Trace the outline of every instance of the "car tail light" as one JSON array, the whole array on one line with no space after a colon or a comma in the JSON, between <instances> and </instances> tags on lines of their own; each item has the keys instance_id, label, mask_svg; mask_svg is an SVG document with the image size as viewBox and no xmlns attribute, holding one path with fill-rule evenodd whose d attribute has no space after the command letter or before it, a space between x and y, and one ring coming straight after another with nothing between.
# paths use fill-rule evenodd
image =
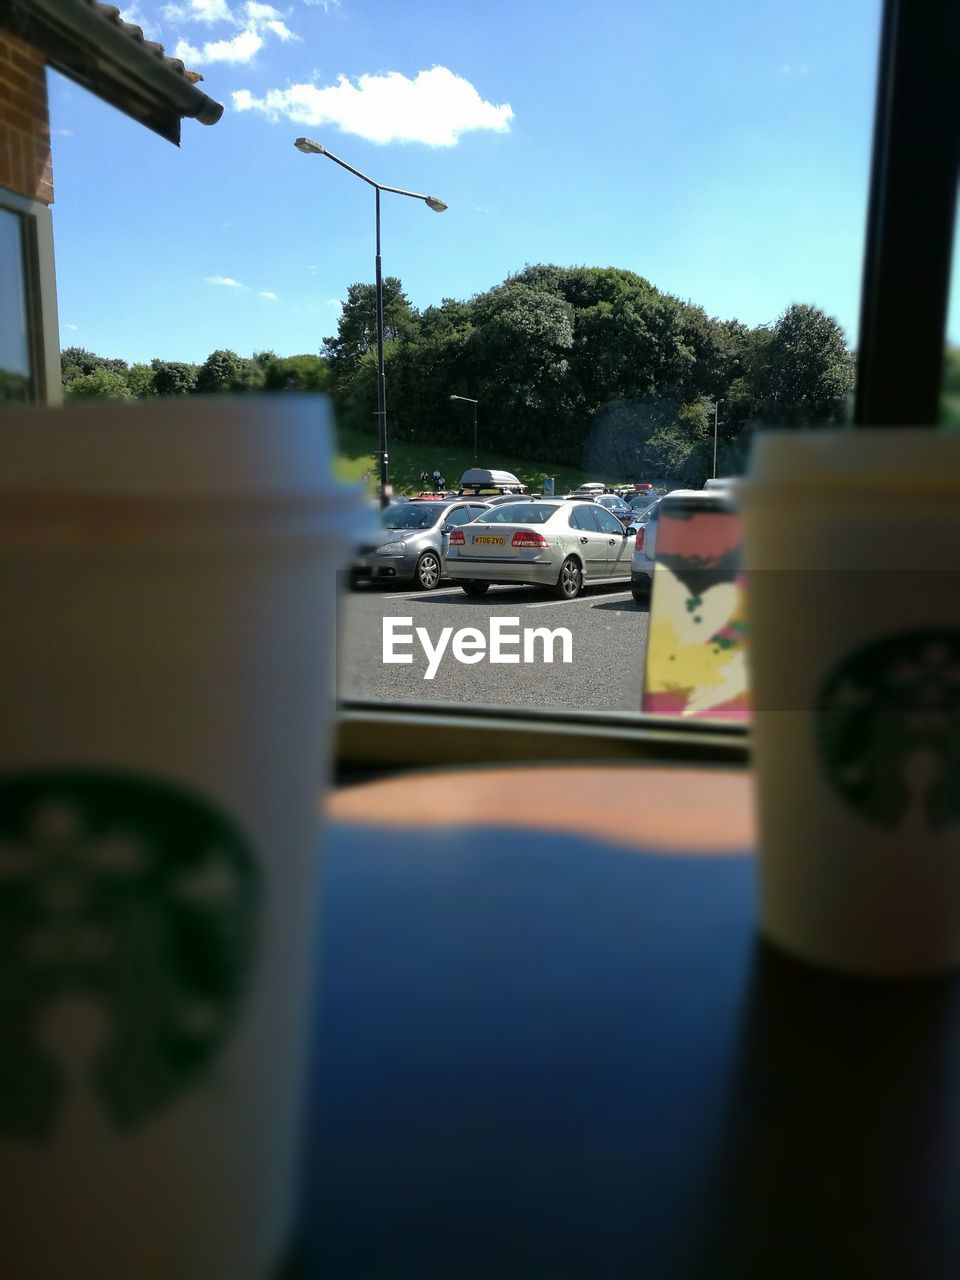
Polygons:
<instances>
[{"instance_id":1,"label":"car tail light","mask_svg":"<svg viewBox=\"0 0 960 1280\"><path fill-rule=\"evenodd\" d=\"M511 546L517 548L535 548L539 549L548 548L549 544L546 538L542 535L535 532L522 530L515 533L512 538L511 542Z\"/></svg>"},{"instance_id":2,"label":"car tail light","mask_svg":"<svg viewBox=\"0 0 960 1280\"><path fill-rule=\"evenodd\" d=\"M637 531L635 543L635 550L642 550L644 546L645 528L641 526Z\"/></svg>"},{"instance_id":3,"label":"car tail light","mask_svg":"<svg viewBox=\"0 0 960 1280\"><path fill-rule=\"evenodd\" d=\"M456 529L451 532L449 540L450 545L465 545L465 536L463 530Z\"/></svg>"}]
</instances>

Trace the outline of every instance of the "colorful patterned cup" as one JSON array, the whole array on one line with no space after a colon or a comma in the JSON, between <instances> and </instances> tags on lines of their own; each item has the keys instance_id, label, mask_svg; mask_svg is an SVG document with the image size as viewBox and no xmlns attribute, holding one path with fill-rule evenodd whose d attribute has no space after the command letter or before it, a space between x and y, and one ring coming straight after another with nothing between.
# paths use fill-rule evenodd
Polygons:
<instances>
[{"instance_id":1,"label":"colorful patterned cup","mask_svg":"<svg viewBox=\"0 0 960 1280\"><path fill-rule=\"evenodd\" d=\"M748 480L740 489L751 634L750 654L760 851L761 928L771 941L797 956L827 967L874 976L909 976L940 972L960 966L960 435L924 430L863 430L766 433L755 440Z\"/></svg>"},{"instance_id":2,"label":"colorful patterned cup","mask_svg":"<svg viewBox=\"0 0 960 1280\"><path fill-rule=\"evenodd\" d=\"M676 490L663 498L657 512L655 558L647 638L643 711L652 714L721 721L745 721L750 717L746 656L749 640L746 622L745 582L741 566L741 523L728 490Z\"/></svg>"},{"instance_id":3,"label":"colorful patterned cup","mask_svg":"<svg viewBox=\"0 0 960 1280\"><path fill-rule=\"evenodd\" d=\"M101 1277L260 1280L289 1243L311 966L315 948L318 799L327 775L332 703L335 584L361 519L360 496L330 481L331 430L325 401L293 396L195 399L5 412L0 420L0 706L0 1192L5 1206L0 1271L19 1280Z\"/></svg>"}]
</instances>

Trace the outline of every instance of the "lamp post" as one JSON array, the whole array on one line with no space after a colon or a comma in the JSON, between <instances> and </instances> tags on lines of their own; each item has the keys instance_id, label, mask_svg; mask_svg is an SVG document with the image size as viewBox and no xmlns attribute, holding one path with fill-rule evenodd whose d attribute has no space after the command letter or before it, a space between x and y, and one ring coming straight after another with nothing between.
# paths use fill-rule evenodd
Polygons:
<instances>
[{"instance_id":1,"label":"lamp post","mask_svg":"<svg viewBox=\"0 0 960 1280\"><path fill-rule=\"evenodd\" d=\"M387 463L385 389L383 354L383 300L381 258L380 212L380 196L382 191L421 200L434 212L441 213L447 209L447 205L435 197L380 184L335 155L314 140L301 136L294 143L295 147L304 154L323 155L375 188L376 236L376 314L378 421L378 458L381 508L387 504L388 467Z\"/></svg>"},{"instance_id":2,"label":"lamp post","mask_svg":"<svg viewBox=\"0 0 960 1280\"><path fill-rule=\"evenodd\" d=\"M713 463L713 478L717 477L717 458L718 436L718 415L719 405L724 401L716 399L714 407L714 440Z\"/></svg>"},{"instance_id":3,"label":"lamp post","mask_svg":"<svg viewBox=\"0 0 960 1280\"><path fill-rule=\"evenodd\" d=\"M477 417L477 410L478 400L459 395L450 395L449 399L452 401L463 401L473 404L474 428L474 460L476 466L478 462L478 440Z\"/></svg>"}]
</instances>

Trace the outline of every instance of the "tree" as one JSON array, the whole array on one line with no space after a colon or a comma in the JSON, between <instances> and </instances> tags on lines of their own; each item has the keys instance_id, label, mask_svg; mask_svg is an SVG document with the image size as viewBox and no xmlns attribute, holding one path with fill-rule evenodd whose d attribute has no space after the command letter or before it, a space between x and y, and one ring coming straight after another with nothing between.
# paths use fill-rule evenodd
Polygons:
<instances>
[{"instance_id":1,"label":"tree","mask_svg":"<svg viewBox=\"0 0 960 1280\"><path fill-rule=\"evenodd\" d=\"M816 307L808 304L794 304L781 315L772 330L758 331L748 362L754 391L754 417L767 425L807 427L842 423L848 415L848 401L853 389L853 362L840 326Z\"/></svg>"},{"instance_id":2,"label":"tree","mask_svg":"<svg viewBox=\"0 0 960 1280\"><path fill-rule=\"evenodd\" d=\"M223 394L240 391L247 389L248 363L230 349L219 349L210 353L197 372L195 391L200 394Z\"/></svg>"},{"instance_id":3,"label":"tree","mask_svg":"<svg viewBox=\"0 0 960 1280\"><path fill-rule=\"evenodd\" d=\"M614 398L659 394L674 397L681 394L695 366L695 354L687 339L686 318L682 304L652 289L625 288L611 301L603 301L577 312L576 367L588 411Z\"/></svg>"},{"instance_id":4,"label":"tree","mask_svg":"<svg viewBox=\"0 0 960 1280\"><path fill-rule=\"evenodd\" d=\"M940 420L943 425L956 429L960 427L960 347L948 347L945 354L944 373Z\"/></svg>"},{"instance_id":5,"label":"tree","mask_svg":"<svg viewBox=\"0 0 960 1280\"><path fill-rule=\"evenodd\" d=\"M194 364L155 359L150 362L154 375L154 390L157 395L162 396L180 395L192 393L196 387L198 367Z\"/></svg>"},{"instance_id":6,"label":"tree","mask_svg":"<svg viewBox=\"0 0 960 1280\"><path fill-rule=\"evenodd\" d=\"M701 400L683 404L664 396L651 395L605 404L594 415L583 451L584 467L593 474L613 474L629 481L651 479L677 485L699 487L710 473L712 462L712 419L708 402Z\"/></svg>"},{"instance_id":7,"label":"tree","mask_svg":"<svg viewBox=\"0 0 960 1280\"><path fill-rule=\"evenodd\" d=\"M363 355L376 348L376 288L374 284L356 283L349 286L347 299L342 306L337 335L325 338L323 344L323 353L331 362L335 376L339 381L354 371ZM389 276L382 280L383 302L383 331L384 343L409 340L418 332L418 316L404 293L401 282L397 277Z\"/></svg>"},{"instance_id":8,"label":"tree","mask_svg":"<svg viewBox=\"0 0 960 1280\"><path fill-rule=\"evenodd\" d=\"M31 382L28 376L11 370L0 367L0 405L7 404L24 404L30 402Z\"/></svg>"},{"instance_id":9,"label":"tree","mask_svg":"<svg viewBox=\"0 0 960 1280\"><path fill-rule=\"evenodd\" d=\"M573 309L557 293L532 285L509 282L473 299L473 327L463 346L464 371L482 404L487 445L516 451L519 440L530 457L548 456L560 460L567 456L570 396L569 359L573 343Z\"/></svg>"},{"instance_id":10,"label":"tree","mask_svg":"<svg viewBox=\"0 0 960 1280\"><path fill-rule=\"evenodd\" d=\"M64 387L68 386L74 379L90 375L99 369L105 369L111 372L126 372L128 363L121 359L104 358L84 348L73 346L61 350L61 380Z\"/></svg>"},{"instance_id":11,"label":"tree","mask_svg":"<svg viewBox=\"0 0 960 1280\"><path fill-rule=\"evenodd\" d=\"M95 399L104 400L134 400L134 394L130 389L124 373L101 366L93 369L91 373L74 377L65 388L64 395L66 401Z\"/></svg>"},{"instance_id":12,"label":"tree","mask_svg":"<svg viewBox=\"0 0 960 1280\"><path fill-rule=\"evenodd\" d=\"M266 369L263 386L264 390L274 392L305 392L322 393L329 390L331 379L330 364L320 355L302 354L286 357L274 357Z\"/></svg>"},{"instance_id":13,"label":"tree","mask_svg":"<svg viewBox=\"0 0 960 1280\"><path fill-rule=\"evenodd\" d=\"M134 363L127 371L125 376L129 389L133 396L139 399L155 396L156 392L154 384L155 380L155 372L151 366L143 363Z\"/></svg>"}]
</instances>

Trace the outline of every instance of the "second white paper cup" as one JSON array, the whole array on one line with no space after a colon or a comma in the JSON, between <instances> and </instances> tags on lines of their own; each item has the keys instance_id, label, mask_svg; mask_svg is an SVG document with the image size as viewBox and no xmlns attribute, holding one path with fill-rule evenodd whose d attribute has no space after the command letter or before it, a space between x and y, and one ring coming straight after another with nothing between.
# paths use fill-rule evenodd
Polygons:
<instances>
[{"instance_id":1,"label":"second white paper cup","mask_svg":"<svg viewBox=\"0 0 960 1280\"><path fill-rule=\"evenodd\" d=\"M740 487L750 610L755 765L760 839L761 928L769 938L791 953L822 965L875 976L905 976L944 971L960 965L960 550L960 436L917 430L768 432L755 440L748 481Z\"/></svg>"}]
</instances>

